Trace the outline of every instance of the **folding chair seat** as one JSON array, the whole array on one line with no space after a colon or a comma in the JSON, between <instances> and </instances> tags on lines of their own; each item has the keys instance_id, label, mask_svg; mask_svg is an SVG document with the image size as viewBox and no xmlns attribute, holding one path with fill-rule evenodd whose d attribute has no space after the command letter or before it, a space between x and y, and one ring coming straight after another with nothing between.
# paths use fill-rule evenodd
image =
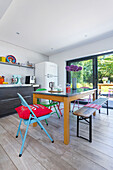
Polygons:
<instances>
[{"instance_id":1,"label":"folding chair seat","mask_svg":"<svg viewBox=\"0 0 113 170\"><path fill-rule=\"evenodd\" d=\"M19 115L20 119L20 121L16 136L16 138L18 137L19 133L20 133L22 141L22 144L21 149L19 155L20 158L22 155L22 153L23 149L27 134L28 130L30 124L37 122L37 123L40 127L43 131L44 129L44 131L51 141L53 143L54 141L44 127L40 121L43 120L44 120L50 117L52 112L50 109L46 108L46 113L42 112L43 113L38 112L37 114L35 113L38 106L36 104L36 107L32 107L35 109L31 109L33 108L29 105L27 103L23 97L18 93L17 93L21 101L22 108L23 107L25 108L25 112L28 112L27 116L26 114L25 116L23 111L23 115L21 114ZM24 123L27 126L26 129L24 137L22 135L20 127L21 125L22 119ZM17 111L18 109L19 108L14 109ZM33 106L35 106L34 104ZM45 107L44 105L43 107ZM44 110L43 108L42 110ZM43 116L40 116L41 115Z\"/></svg>"}]
</instances>

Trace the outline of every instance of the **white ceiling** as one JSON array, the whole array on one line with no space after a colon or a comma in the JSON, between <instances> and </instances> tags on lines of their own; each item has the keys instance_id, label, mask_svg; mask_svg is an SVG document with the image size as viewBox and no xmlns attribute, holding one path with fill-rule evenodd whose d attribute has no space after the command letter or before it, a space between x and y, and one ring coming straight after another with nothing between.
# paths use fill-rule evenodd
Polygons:
<instances>
[{"instance_id":1,"label":"white ceiling","mask_svg":"<svg viewBox=\"0 0 113 170\"><path fill-rule=\"evenodd\" d=\"M0 0L0 20L4 14L9 6L12 0Z\"/></svg>"},{"instance_id":2,"label":"white ceiling","mask_svg":"<svg viewBox=\"0 0 113 170\"><path fill-rule=\"evenodd\" d=\"M0 41L8 42L15 45L47 55L50 55L57 52L84 44L89 42L108 37L113 35L113 0L0 0Z\"/></svg>"}]
</instances>

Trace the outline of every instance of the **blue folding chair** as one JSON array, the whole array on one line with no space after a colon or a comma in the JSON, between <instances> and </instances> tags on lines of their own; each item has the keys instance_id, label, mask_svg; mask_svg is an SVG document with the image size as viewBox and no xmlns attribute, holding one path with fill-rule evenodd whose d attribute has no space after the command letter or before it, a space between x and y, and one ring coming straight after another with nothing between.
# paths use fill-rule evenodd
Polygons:
<instances>
[{"instance_id":1,"label":"blue folding chair","mask_svg":"<svg viewBox=\"0 0 113 170\"><path fill-rule=\"evenodd\" d=\"M50 136L46 130L43 126L40 121L43 120L44 120L50 117L51 115L51 113L44 116L38 117L36 117L36 116L32 110L22 96L18 93L17 93L21 101L21 104L26 107L30 110L30 114L29 119L24 119L20 118L20 121L16 136L17 139L18 136L20 131L21 138L22 140L22 144L19 156L20 158L22 155L22 153L25 141L27 134L28 129L30 124L37 122L37 123L40 127L43 131L44 129L44 131L47 135L53 144L54 142L54 141ZM23 138L20 128L22 120L23 120L24 124L27 125L25 133L24 138Z\"/></svg>"}]
</instances>

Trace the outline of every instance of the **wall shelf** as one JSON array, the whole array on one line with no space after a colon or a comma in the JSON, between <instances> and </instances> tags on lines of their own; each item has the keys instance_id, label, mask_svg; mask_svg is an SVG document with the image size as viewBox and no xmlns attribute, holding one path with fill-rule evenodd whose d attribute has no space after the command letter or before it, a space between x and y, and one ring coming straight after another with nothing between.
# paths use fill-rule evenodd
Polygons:
<instances>
[{"instance_id":1,"label":"wall shelf","mask_svg":"<svg viewBox=\"0 0 113 170\"><path fill-rule=\"evenodd\" d=\"M22 67L27 68L34 69L34 67L21 65L20 63L20 65L16 64L6 63L8 62L1 62L0 60L0 64L8 65L13 66Z\"/></svg>"}]
</instances>

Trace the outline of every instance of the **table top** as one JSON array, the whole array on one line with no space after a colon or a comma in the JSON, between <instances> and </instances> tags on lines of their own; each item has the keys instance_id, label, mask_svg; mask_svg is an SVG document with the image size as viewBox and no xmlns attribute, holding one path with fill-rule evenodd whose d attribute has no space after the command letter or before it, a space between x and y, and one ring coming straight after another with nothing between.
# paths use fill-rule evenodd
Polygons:
<instances>
[{"instance_id":1,"label":"table top","mask_svg":"<svg viewBox=\"0 0 113 170\"><path fill-rule=\"evenodd\" d=\"M99 85L104 86L113 86L113 83L98 83L98 87Z\"/></svg>"},{"instance_id":2,"label":"table top","mask_svg":"<svg viewBox=\"0 0 113 170\"><path fill-rule=\"evenodd\" d=\"M33 85L30 84L0 84L0 88L15 87L28 87Z\"/></svg>"},{"instance_id":3,"label":"table top","mask_svg":"<svg viewBox=\"0 0 113 170\"><path fill-rule=\"evenodd\" d=\"M90 89L77 88L76 90L72 90L72 88L70 93L66 93L66 90L62 92L57 93L55 92L56 93L45 91L33 91L33 94L38 94L51 95L56 96L69 97L74 96L78 94L82 94L89 91L93 91L97 89L92 89L88 88Z\"/></svg>"}]
</instances>

